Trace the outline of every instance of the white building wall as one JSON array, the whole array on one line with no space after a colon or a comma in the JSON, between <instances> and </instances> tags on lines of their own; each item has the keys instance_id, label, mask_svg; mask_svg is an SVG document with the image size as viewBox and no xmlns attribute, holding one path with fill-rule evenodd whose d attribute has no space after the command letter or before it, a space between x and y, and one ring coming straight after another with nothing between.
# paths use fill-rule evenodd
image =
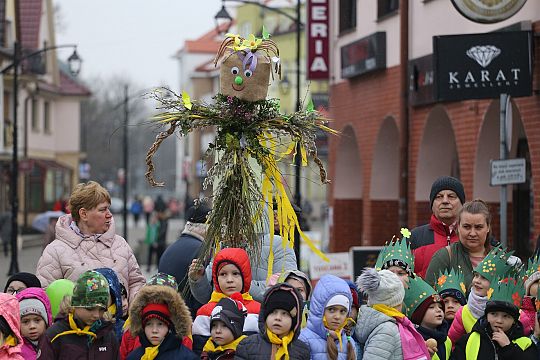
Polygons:
<instances>
[{"instance_id":1,"label":"white building wall","mask_svg":"<svg viewBox=\"0 0 540 360\"><path fill-rule=\"evenodd\" d=\"M434 0L425 2L420 0L409 0L409 27L410 31L409 42L409 58L412 59L432 53L432 37L436 35L489 32L523 21L540 19L540 1L536 0L527 1L521 10L511 18L495 24L481 24L470 21L461 15L454 7L449 0ZM379 31L386 31L387 53L387 68L397 66L399 62L400 51L399 34L399 13L377 21L377 1L371 0L358 0L357 5L357 24L355 30L339 36L339 1L330 1L331 27L331 83L333 84L343 81L341 77L341 47Z\"/></svg>"},{"instance_id":2,"label":"white building wall","mask_svg":"<svg viewBox=\"0 0 540 360\"><path fill-rule=\"evenodd\" d=\"M56 152L79 152L80 148L80 105L77 99L72 101L67 100L65 101L58 101L54 103L53 110L54 127L53 130L55 141L55 148ZM91 150L91 142L88 145Z\"/></svg>"}]
</instances>

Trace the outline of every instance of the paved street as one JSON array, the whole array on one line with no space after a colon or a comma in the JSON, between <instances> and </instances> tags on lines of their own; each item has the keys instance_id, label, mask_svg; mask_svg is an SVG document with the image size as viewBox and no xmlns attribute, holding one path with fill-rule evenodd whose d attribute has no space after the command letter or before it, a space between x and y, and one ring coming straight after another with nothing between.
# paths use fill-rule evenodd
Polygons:
<instances>
[{"instance_id":1,"label":"paved street","mask_svg":"<svg viewBox=\"0 0 540 360\"><path fill-rule=\"evenodd\" d=\"M131 216L128 220L129 229L128 227L129 234L128 241L136 254L143 254L138 259L141 269L147 278L156 271L156 266L154 265L149 273L146 272L146 249L141 249L138 244L144 244L145 230L144 220L139 221L138 226L134 226ZM19 253L19 267L20 271L25 271L35 273L37 263L41 254L41 245L28 247L25 246ZM167 236L167 244L172 243L177 238L184 226L184 220L176 219L170 219ZM0 291L2 291L7 280L10 263L10 257L4 257L2 253L0 256ZM116 229L117 233L121 235L122 229L122 216L118 214L114 216ZM25 237L25 243L28 244L29 237ZM40 243L35 241L31 243Z\"/></svg>"}]
</instances>

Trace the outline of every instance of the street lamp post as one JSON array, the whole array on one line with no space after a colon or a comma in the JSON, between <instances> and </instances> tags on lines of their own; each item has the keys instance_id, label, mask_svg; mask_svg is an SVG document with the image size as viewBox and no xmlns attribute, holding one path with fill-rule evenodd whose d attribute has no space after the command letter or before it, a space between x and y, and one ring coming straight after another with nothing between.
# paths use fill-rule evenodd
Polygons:
<instances>
[{"instance_id":1,"label":"street lamp post","mask_svg":"<svg viewBox=\"0 0 540 360\"><path fill-rule=\"evenodd\" d=\"M70 47L75 49L73 53L68 59L68 64L73 75L77 75L80 70L80 66L82 61L76 52L76 45L61 45L48 47L38 50L27 55L21 56L21 49L17 41L14 43L13 62L0 71L2 75L13 68L13 98L12 147L12 162L10 187L11 217L11 261L8 276L19 272L17 239L18 231L18 223L17 219L19 206L18 191L19 166L18 157L18 121L17 117L18 97L18 74L20 62L51 50L62 48Z\"/></svg>"},{"instance_id":2,"label":"street lamp post","mask_svg":"<svg viewBox=\"0 0 540 360\"><path fill-rule=\"evenodd\" d=\"M217 31L219 32L222 26L222 21L228 21L229 26L226 26L225 32L227 32L231 22L232 22L232 18L227 11L225 7L225 2L236 2L244 4L251 4L259 7L282 15L295 22L296 32L296 102L296 111L301 111L301 89L300 85L301 75L300 67L301 39L301 31L304 25L301 21L301 0L296 0L296 14L293 16L287 12L277 8L271 7L255 1L239 0L222 0L222 7L215 17ZM297 206L301 208L301 201L302 201L301 186L301 146L299 142L297 145L295 160L295 188L294 201ZM298 264L300 264L300 239L297 235L294 244L294 248Z\"/></svg>"}]
</instances>

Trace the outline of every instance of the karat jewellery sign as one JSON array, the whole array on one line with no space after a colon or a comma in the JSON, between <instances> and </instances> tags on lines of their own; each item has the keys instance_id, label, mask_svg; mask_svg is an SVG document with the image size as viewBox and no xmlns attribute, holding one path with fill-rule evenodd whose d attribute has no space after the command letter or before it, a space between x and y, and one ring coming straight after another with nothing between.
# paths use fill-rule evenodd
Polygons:
<instances>
[{"instance_id":1,"label":"karat jewellery sign","mask_svg":"<svg viewBox=\"0 0 540 360\"><path fill-rule=\"evenodd\" d=\"M496 32L480 34L437 36L433 37L434 57L434 64L437 99L443 101L454 101L472 99L498 98L502 94L506 94L516 97L530 96L532 92L532 46L531 31L517 31L515 32Z\"/></svg>"},{"instance_id":2,"label":"karat jewellery sign","mask_svg":"<svg viewBox=\"0 0 540 360\"><path fill-rule=\"evenodd\" d=\"M484 23L496 23L507 19L512 16L520 10L527 0L452 0L454 7L465 17L475 22Z\"/></svg>"},{"instance_id":3,"label":"karat jewellery sign","mask_svg":"<svg viewBox=\"0 0 540 360\"><path fill-rule=\"evenodd\" d=\"M328 80L329 78L329 16L329 0L309 0L307 4L307 43L308 54L307 59L307 78L311 80Z\"/></svg>"},{"instance_id":4,"label":"karat jewellery sign","mask_svg":"<svg viewBox=\"0 0 540 360\"><path fill-rule=\"evenodd\" d=\"M526 179L526 160L523 158L515 158L517 159L499 160L491 160L491 178L490 185L494 186L525 183Z\"/></svg>"},{"instance_id":5,"label":"karat jewellery sign","mask_svg":"<svg viewBox=\"0 0 540 360\"><path fill-rule=\"evenodd\" d=\"M377 32L371 35L344 46L341 49L341 74L343 78L349 78L376 70L386 68L386 32Z\"/></svg>"}]
</instances>

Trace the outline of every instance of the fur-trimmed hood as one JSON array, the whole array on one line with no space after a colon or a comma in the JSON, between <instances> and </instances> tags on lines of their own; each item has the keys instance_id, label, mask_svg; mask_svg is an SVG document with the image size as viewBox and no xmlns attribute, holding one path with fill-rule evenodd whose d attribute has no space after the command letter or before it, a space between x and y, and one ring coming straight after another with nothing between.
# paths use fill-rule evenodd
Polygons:
<instances>
[{"instance_id":1,"label":"fur-trimmed hood","mask_svg":"<svg viewBox=\"0 0 540 360\"><path fill-rule=\"evenodd\" d=\"M161 304L167 304L171 315L171 320L174 326L177 337L181 338L191 333L192 321L189 310L184 301L178 292L168 286L156 285L147 285L139 290L129 310L130 326L130 332L135 335L143 334L142 317L142 311L145 306L152 303Z\"/></svg>"}]
</instances>

